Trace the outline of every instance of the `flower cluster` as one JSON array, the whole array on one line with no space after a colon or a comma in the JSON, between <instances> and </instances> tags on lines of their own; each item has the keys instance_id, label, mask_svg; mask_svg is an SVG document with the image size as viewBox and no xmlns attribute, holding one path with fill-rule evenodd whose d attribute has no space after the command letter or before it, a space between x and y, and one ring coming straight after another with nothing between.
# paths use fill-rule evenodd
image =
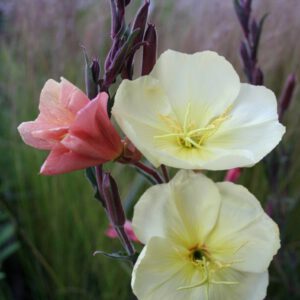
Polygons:
<instances>
[{"instance_id":1,"label":"flower cluster","mask_svg":"<svg viewBox=\"0 0 300 300\"><path fill-rule=\"evenodd\" d=\"M278 227L264 212L257 199L245 188L233 183L240 175L240 169L234 169L225 177L227 182L215 183L202 174L199 170L224 170L251 166L262 160L280 141L286 129L278 121L276 96L266 87L242 83L231 64L223 57L211 51L186 54L170 50L164 52L156 62L156 33L153 25L146 26L149 4L147 0L137 13L129 35L124 22L124 10L130 1L112 1L112 45L105 62L105 73L101 79L99 62L95 59L86 69L87 95L64 78L60 83L51 80L47 81L40 95L39 115L35 121L22 123L18 129L25 143L36 148L51 151L40 170L41 174L54 175L88 168L89 174L95 184L97 193L112 225L106 233L111 238L118 236L130 257L134 257L136 253L131 241L140 242L145 245L134 266L132 277L132 289L140 300L172 299L261 300L265 297L268 283L268 266L280 246ZM102 171L102 165L110 161L133 165L149 175L159 184L147 189L135 206L133 220L133 230L125 215L116 182L111 175ZM144 50L141 76L133 81L133 58L136 51L141 45ZM109 86L115 83L119 74L123 79L114 98L109 95ZM182 169L168 182L167 167ZM111 114L122 131L122 138L111 119ZM153 168L141 162L142 156L152 164ZM163 170L163 177L154 169L160 166Z\"/></svg>"}]
</instances>

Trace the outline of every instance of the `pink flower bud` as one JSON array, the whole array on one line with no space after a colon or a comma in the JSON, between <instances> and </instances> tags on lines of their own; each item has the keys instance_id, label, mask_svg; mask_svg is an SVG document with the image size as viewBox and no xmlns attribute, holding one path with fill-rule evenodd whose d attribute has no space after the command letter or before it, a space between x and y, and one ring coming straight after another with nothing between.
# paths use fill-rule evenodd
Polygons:
<instances>
[{"instance_id":1,"label":"pink flower bud","mask_svg":"<svg viewBox=\"0 0 300 300\"><path fill-rule=\"evenodd\" d=\"M88 98L82 91L65 79L62 78L60 83L51 79L46 82L41 92L39 108L40 113L35 121L25 122L19 125L18 130L24 142L32 147L51 151L41 168L40 173L44 175L52 175L65 173L97 165L115 159L121 154L123 147L120 137L111 122L107 114L107 107L108 95L105 93L100 93L90 102Z\"/></svg>"},{"instance_id":2,"label":"pink flower bud","mask_svg":"<svg viewBox=\"0 0 300 300\"><path fill-rule=\"evenodd\" d=\"M124 224L125 231L128 237L131 241L138 242L138 240L133 230L132 225L130 221L126 220L125 225ZM111 224L110 224L108 229L106 230L105 234L110 238L115 239L113 238L118 238L118 235L116 231Z\"/></svg>"},{"instance_id":3,"label":"pink flower bud","mask_svg":"<svg viewBox=\"0 0 300 300\"><path fill-rule=\"evenodd\" d=\"M241 169L239 168L236 168L232 169L227 171L224 181L225 179L225 181L236 182L238 180L241 174Z\"/></svg>"}]
</instances>

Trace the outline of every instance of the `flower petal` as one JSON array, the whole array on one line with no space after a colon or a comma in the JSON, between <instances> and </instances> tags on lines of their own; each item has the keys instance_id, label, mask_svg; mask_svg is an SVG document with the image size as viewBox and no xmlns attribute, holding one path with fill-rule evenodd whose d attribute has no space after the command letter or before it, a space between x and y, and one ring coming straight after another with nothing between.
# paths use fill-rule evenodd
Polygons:
<instances>
[{"instance_id":1,"label":"flower petal","mask_svg":"<svg viewBox=\"0 0 300 300\"><path fill-rule=\"evenodd\" d=\"M278 121L276 98L273 92L262 86L254 86L247 84L242 84L241 91L234 104L229 119L224 122L216 133L209 139L205 145L209 149L224 149L220 157L218 169L226 169L232 167L247 166L255 164L273 149L280 141L286 129ZM228 159L232 150L238 151L247 150L249 155L245 155L246 160L241 161L237 158L236 162ZM211 169L210 161L204 167ZM216 162L211 161L214 166Z\"/></svg>"},{"instance_id":2,"label":"flower petal","mask_svg":"<svg viewBox=\"0 0 300 300\"><path fill-rule=\"evenodd\" d=\"M51 151L41 168L40 173L44 175L54 175L66 173L82 169L99 164L99 160L94 160L88 157L81 155L77 154L61 145L59 145L54 148Z\"/></svg>"},{"instance_id":3,"label":"flower petal","mask_svg":"<svg viewBox=\"0 0 300 300\"><path fill-rule=\"evenodd\" d=\"M261 300L265 299L268 283L268 272L258 273L251 273L241 272L234 270L230 269L226 269L223 271L218 273L218 274L215 278L216 281L222 282L238 282L235 284L230 285L226 284L214 284L210 285L209 290L209 300Z\"/></svg>"},{"instance_id":4,"label":"flower petal","mask_svg":"<svg viewBox=\"0 0 300 300\"><path fill-rule=\"evenodd\" d=\"M155 300L159 299L170 300L193 299L205 299L203 292L203 288L182 290L177 290L181 287L188 286L196 282L200 282L199 273L191 266L183 259L184 255L184 249L177 248L167 239L155 237L150 240L141 253L135 265L132 276L132 289L136 296L141 300Z\"/></svg>"},{"instance_id":5,"label":"flower petal","mask_svg":"<svg viewBox=\"0 0 300 300\"><path fill-rule=\"evenodd\" d=\"M69 134L62 140L62 144L67 148L78 154L80 154L95 160L99 159L99 163L113 159L119 156L122 150L122 145L120 137L111 122L107 114L107 107L108 95L105 93L100 93L95 99L91 101L82 109L77 113L75 121L70 125Z\"/></svg>"},{"instance_id":6,"label":"flower petal","mask_svg":"<svg viewBox=\"0 0 300 300\"><path fill-rule=\"evenodd\" d=\"M21 136L23 141L27 144L38 149L49 150L53 148L58 142L60 136L66 132L66 127L53 127L53 125L36 120L37 121L23 122L18 126L18 130Z\"/></svg>"},{"instance_id":7,"label":"flower petal","mask_svg":"<svg viewBox=\"0 0 300 300\"><path fill-rule=\"evenodd\" d=\"M206 51L195 53L191 55L171 50L167 50L158 59L150 75L157 79L167 94L168 100L172 106L175 114L183 121L187 103L192 103L192 115L193 119L199 119L199 125L205 125L212 118L224 112L234 101L239 93L240 85L240 79L230 63L223 57L212 51Z\"/></svg>"},{"instance_id":8,"label":"flower petal","mask_svg":"<svg viewBox=\"0 0 300 300\"><path fill-rule=\"evenodd\" d=\"M144 243L148 242L150 238L154 236L167 237L187 247L195 246L199 241L204 240L207 234L211 231L215 224L218 214L220 203L220 195L214 183L202 174L196 174L191 171L182 171L178 172L174 178L167 184L158 185L150 188L144 193L135 207L134 213L133 224L134 230L139 239ZM210 198L210 201L205 200Z\"/></svg>"},{"instance_id":9,"label":"flower petal","mask_svg":"<svg viewBox=\"0 0 300 300\"><path fill-rule=\"evenodd\" d=\"M61 78L61 81L60 86L61 84L60 100L64 107L65 107L75 115L75 114L89 103L89 100L87 96L78 88L70 82L64 78Z\"/></svg>"},{"instance_id":10,"label":"flower petal","mask_svg":"<svg viewBox=\"0 0 300 300\"><path fill-rule=\"evenodd\" d=\"M271 218L266 215L257 199L244 187L229 182L217 183L222 199L220 212L217 224L206 242L211 249L217 249L214 254L215 258L220 261L226 263L233 262L232 267L238 270L248 272L264 272L268 267L273 257L277 252L280 246L279 234L278 227Z\"/></svg>"},{"instance_id":11,"label":"flower petal","mask_svg":"<svg viewBox=\"0 0 300 300\"><path fill-rule=\"evenodd\" d=\"M164 92L156 79L154 79L149 76L144 76L133 81L125 80L122 82L116 94L114 105L112 109L112 113L118 124L125 133L137 148L146 155L149 160L155 165L160 165L159 161L151 153L155 147L155 141L154 137L160 135L168 133L168 129L160 116L172 114L172 108L168 101Z\"/></svg>"},{"instance_id":12,"label":"flower petal","mask_svg":"<svg viewBox=\"0 0 300 300\"><path fill-rule=\"evenodd\" d=\"M61 84L49 78L46 82L41 92L39 106L40 114L38 118L39 121L50 124L53 124L53 126L66 126L70 124L73 120L75 115L71 111L67 109L62 102L60 97L61 91Z\"/></svg>"}]
</instances>

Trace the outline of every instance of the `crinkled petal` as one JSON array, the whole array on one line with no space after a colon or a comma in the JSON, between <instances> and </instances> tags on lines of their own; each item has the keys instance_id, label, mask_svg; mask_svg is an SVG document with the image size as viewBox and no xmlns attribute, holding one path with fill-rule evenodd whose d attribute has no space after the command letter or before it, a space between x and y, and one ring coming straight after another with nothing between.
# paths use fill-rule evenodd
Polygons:
<instances>
[{"instance_id":1,"label":"crinkled petal","mask_svg":"<svg viewBox=\"0 0 300 300\"><path fill-rule=\"evenodd\" d=\"M242 272L231 269L225 269L224 271L218 272L217 276L215 277L215 281L236 282L236 284L211 284L209 287L209 300L261 300L265 299L268 283L268 272L256 273L252 273ZM202 299L200 298L194 298L197 299ZM202 300L206 300L205 298Z\"/></svg>"},{"instance_id":2,"label":"crinkled petal","mask_svg":"<svg viewBox=\"0 0 300 300\"><path fill-rule=\"evenodd\" d=\"M223 153L220 153L218 164L218 169L225 169L235 167L247 166L255 164L273 149L280 141L286 129L278 121L276 98L272 91L262 86L254 86L247 84L242 84L241 91L234 104L229 118L224 122L215 134L208 139L205 145L208 149L223 149ZM227 158L231 155L231 151L244 151L248 151L245 156L245 160L236 159L236 161ZM205 168L211 169L215 169L216 162L212 161L206 163Z\"/></svg>"},{"instance_id":3,"label":"crinkled petal","mask_svg":"<svg viewBox=\"0 0 300 300\"><path fill-rule=\"evenodd\" d=\"M204 299L204 288L181 290L177 290L181 287L185 287L200 281L199 273L190 265L185 262L184 255L186 254L184 248L178 248L167 239L155 237L150 240L141 253L135 265L132 276L132 289L136 296L141 300L155 300L162 299L166 300L199 299Z\"/></svg>"},{"instance_id":4,"label":"crinkled petal","mask_svg":"<svg viewBox=\"0 0 300 300\"><path fill-rule=\"evenodd\" d=\"M54 148L53 148L45 161L41 168L40 173L44 175L54 175L66 173L82 169L89 167L94 166L100 163L99 160L94 160L89 157L77 154L61 145L58 145Z\"/></svg>"},{"instance_id":5,"label":"crinkled petal","mask_svg":"<svg viewBox=\"0 0 300 300\"><path fill-rule=\"evenodd\" d=\"M61 78L61 81L60 86L61 84L60 100L63 106L65 107L75 115L75 114L89 103L89 100L87 96L78 88L70 82L64 78Z\"/></svg>"},{"instance_id":6,"label":"crinkled petal","mask_svg":"<svg viewBox=\"0 0 300 300\"><path fill-rule=\"evenodd\" d=\"M58 125L62 126L66 126L70 124L74 119L74 113L67 109L62 102L60 97L61 89L61 84L49 78L46 82L41 92L40 99L39 107L40 113L38 120L49 124L53 124L54 127Z\"/></svg>"},{"instance_id":7,"label":"crinkled petal","mask_svg":"<svg viewBox=\"0 0 300 300\"><path fill-rule=\"evenodd\" d=\"M217 183L222 198L221 207L217 224L206 242L209 247L214 250L214 255L216 259L224 263L232 263L232 268L242 271L249 272L264 272L268 267L273 257L277 252L280 246L279 232L278 227L274 221L266 215L257 199L244 187L229 182Z\"/></svg>"},{"instance_id":8,"label":"crinkled petal","mask_svg":"<svg viewBox=\"0 0 300 300\"><path fill-rule=\"evenodd\" d=\"M120 137L111 122L107 114L107 105L108 97L106 93L101 93L93 100L88 103L84 108L79 111L73 124L70 126L69 133L62 141L63 145L74 152L99 161L100 162L111 160L119 156L122 150L122 145Z\"/></svg>"},{"instance_id":9,"label":"crinkled petal","mask_svg":"<svg viewBox=\"0 0 300 300\"><path fill-rule=\"evenodd\" d=\"M158 185L150 188L144 193L135 207L133 222L134 230L140 241L147 243L152 236L168 237L177 243L192 247L198 242L205 239L206 235L211 231L215 224L218 214L220 203L220 196L218 191L213 182L202 174L196 174L191 171L179 171L169 184Z\"/></svg>"},{"instance_id":10,"label":"crinkled petal","mask_svg":"<svg viewBox=\"0 0 300 300\"><path fill-rule=\"evenodd\" d=\"M57 144L57 140L53 138L51 139L46 139L43 135L43 133L51 131L53 131L53 125L37 121L28 121L30 122L25 122L21 123L18 127L18 130L22 139L26 144L38 149L46 150L50 150L51 149ZM57 129L60 130L61 128Z\"/></svg>"},{"instance_id":11,"label":"crinkled petal","mask_svg":"<svg viewBox=\"0 0 300 300\"><path fill-rule=\"evenodd\" d=\"M159 165L160 163L156 155L152 155L153 151L155 152L155 136L157 136L168 133L168 129L165 123L162 119L162 115L167 115L172 114L172 109L168 101L164 92L156 79L154 79L149 76L144 76L133 81L125 80L122 82L116 94L114 105L112 109L112 113L118 124L127 136L142 153L155 165Z\"/></svg>"},{"instance_id":12,"label":"crinkled petal","mask_svg":"<svg viewBox=\"0 0 300 300\"><path fill-rule=\"evenodd\" d=\"M150 75L158 80L165 91L175 114L183 121L187 104L191 102L192 108L192 115L193 119L197 120L199 126L204 125L212 118L224 112L234 101L239 93L240 85L240 79L230 63L223 57L212 51L206 51L195 53L191 55L171 50L167 50L158 59Z\"/></svg>"}]
</instances>

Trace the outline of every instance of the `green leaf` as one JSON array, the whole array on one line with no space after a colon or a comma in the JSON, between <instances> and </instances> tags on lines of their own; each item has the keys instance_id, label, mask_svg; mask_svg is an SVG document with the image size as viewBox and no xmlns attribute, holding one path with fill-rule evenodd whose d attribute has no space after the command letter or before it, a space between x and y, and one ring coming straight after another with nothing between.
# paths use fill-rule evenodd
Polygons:
<instances>
[{"instance_id":1,"label":"green leaf","mask_svg":"<svg viewBox=\"0 0 300 300\"><path fill-rule=\"evenodd\" d=\"M108 257L115 260L128 261L135 263L134 262L136 261L139 254L139 253L136 252L135 254L131 256L126 254L125 252L120 251L112 253L107 253L103 251L99 250L93 253L94 256L98 254L100 254L104 256Z\"/></svg>"},{"instance_id":2,"label":"green leaf","mask_svg":"<svg viewBox=\"0 0 300 300\"><path fill-rule=\"evenodd\" d=\"M14 233L14 229L13 225L9 224L7 224L3 226L0 230L0 247L3 244L8 240L13 237Z\"/></svg>"},{"instance_id":3,"label":"green leaf","mask_svg":"<svg viewBox=\"0 0 300 300\"><path fill-rule=\"evenodd\" d=\"M2 261L12 254L17 250L18 250L19 246L20 245L16 242L12 242L14 243L8 245L3 248L5 249L0 250L0 261Z\"/></svg>"}]
</instances>

